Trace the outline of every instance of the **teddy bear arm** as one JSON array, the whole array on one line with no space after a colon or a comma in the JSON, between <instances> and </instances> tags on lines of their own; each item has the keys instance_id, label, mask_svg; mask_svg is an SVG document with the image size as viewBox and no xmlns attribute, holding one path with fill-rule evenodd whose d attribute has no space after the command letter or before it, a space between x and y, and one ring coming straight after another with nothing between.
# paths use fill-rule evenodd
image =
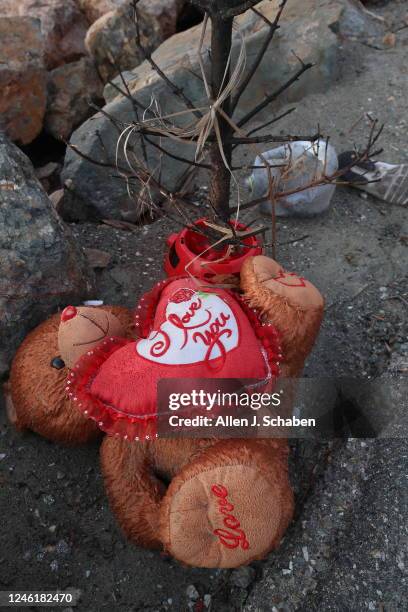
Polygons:
<instances>
[{"instance_id":1,"label":"teddy bear arm","mask_svg":"<svg viewBox=\"0 0 408 612\"><path fill-rule=\"evenodd\" d=\"M324 300L320 293L310 282L294 273L286 272L276 261L264 256L249 257L244 263L241 270L241 288L250 306L258 310L264 319L272 323L281 334L284 359L282 366L282 376L299 376L303 368L304 362L314 344L318 334L323 316Z\"/></svg>"}]
</instances>

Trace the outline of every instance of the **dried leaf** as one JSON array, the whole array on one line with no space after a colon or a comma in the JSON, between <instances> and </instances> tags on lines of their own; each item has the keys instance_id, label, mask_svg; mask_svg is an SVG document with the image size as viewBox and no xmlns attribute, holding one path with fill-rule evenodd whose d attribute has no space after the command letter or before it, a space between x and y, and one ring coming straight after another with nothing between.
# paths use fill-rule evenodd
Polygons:
<instances>
[{"instance_id":1,"label":"dried leaf","mask_svg":"<svg viewBox=\"0 0 408 612\"><path fill-rule=\"evenodd\" d=\"M395 33L391 32L388 32L384 35L383 40L383 44L388 47L395 47L396 41L396 37Z\"/></svg>"},{"instance_id":2,"label":"dried leaf","mask_svg":"<svg viewBox=\"0 0 408 612\"><path fill-rule=\"evenodd\" d=\"M93 268L106 268L111 261L111 256L108 252L97 249L89 248L85 248L85 254L87 258L89 265Z\"/></svg>"}]
</instances>

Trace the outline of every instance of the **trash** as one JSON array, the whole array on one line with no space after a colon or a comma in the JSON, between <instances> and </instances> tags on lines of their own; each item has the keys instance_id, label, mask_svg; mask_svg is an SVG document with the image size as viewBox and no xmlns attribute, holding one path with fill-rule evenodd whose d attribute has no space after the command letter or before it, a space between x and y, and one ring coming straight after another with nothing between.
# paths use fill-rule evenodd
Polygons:
<instances>
[{"instance_id":1,"label":"trash","mask_svg":"<svg viewBox=\"0 0 408 612\"><path fill-rule=\"evenodd\" d=\"M313 141L297 141L280 146L264 153L263 157L271 164L271 174L274 179L274 189L275 193L292 191L299 188L305 187L313 181L320 178L323 173L330 175L338 169L337 155L334 147L323 140ZM328 208L335 189L335 184L326 184L308 188L281 198L276 201L275 210L277 216L308 216L320 213ZM247 182L251 190L254 199L260 198L268 192L268 171L263 167L254 169ZM269 200L265 200L261 205L261 211L268 214L272 213L272 206ZM255 166L264 166L261 156L257 156L254 163Z\"/></svg>"},{"instance_id":2,"label":"trash","mask_svg":"<svg viewBox=\"0 0 408 612\"><path fill-rule=\"evenodd\" d=\"M83 302L83 305L86 306L100 306L104 304L104 302L105 301L96 299L94 300L87 300Z\"/></svg>"},{"instance_id":3,"label":"trash","mask_svg":"<svg viewBox=\"0 0 408 612\"><path fill-rule=\"evenodd\" d=\"M385 162L369 160L355 165L343 175L343 179L349 182L350 185L370 194L377 198L389 203L404 206L408 204L408 164L390 164ZM339 168L341 169L351 165L356 158L356 153L353 151L347 151L339 155Z\"/></svg>"}]
</instances>

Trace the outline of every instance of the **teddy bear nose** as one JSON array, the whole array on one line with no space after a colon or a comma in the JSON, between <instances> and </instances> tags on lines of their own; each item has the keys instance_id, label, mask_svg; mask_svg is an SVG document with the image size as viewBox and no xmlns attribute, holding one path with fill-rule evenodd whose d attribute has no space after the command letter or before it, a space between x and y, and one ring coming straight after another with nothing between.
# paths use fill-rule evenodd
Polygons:
<instances>
[{"instance_id":1,"label":"teddy bear nose","mask_svg":"<svg viewBox=\"0 0 408 612\"><path fill-rule=\"evenodd\" d=\"M77 308L73 306L69 305L71 306L68 306L62 311L61 316L61 322L65 322L73 318L77 315Z\"/></svg>"}]
</instances>

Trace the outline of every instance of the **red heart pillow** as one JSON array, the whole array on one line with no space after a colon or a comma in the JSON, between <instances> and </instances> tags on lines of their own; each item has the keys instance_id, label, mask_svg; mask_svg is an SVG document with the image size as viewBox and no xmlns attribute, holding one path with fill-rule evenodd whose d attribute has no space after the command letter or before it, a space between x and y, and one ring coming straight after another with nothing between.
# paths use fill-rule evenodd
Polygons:
<instances>
[{"instance_id":1,"label":"red heart pillow","mask_svg":"<svg viewBox=\"0 0 408 612\"><path fill-rule=\"evenodd\" d=\"M163 378L253 378L272 383L279 373L280 345L278 332L271 324L263 325L254 311L250 310L237 294L214 288L202 290L190 278L163 281L143 297L135 312L136 325L142 336L138 341L110 338L79 359L70 375L67 386L68 393L85 415L95 420L104 431L131 439L148 439L156 435L157 400L157 382Z\"/></svg>"}]
</instances>

